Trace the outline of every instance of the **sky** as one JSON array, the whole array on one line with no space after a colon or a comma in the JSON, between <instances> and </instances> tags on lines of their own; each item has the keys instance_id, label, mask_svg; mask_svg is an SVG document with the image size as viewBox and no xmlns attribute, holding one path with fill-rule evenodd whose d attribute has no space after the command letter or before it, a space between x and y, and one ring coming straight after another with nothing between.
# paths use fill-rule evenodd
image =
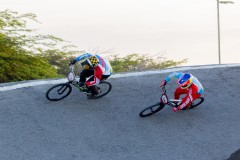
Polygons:
<instances>
[{"instance_id":1,"label":"sky","mask_svg":"<svg viewBox=\"0 0 240 160\"><path fill-rule=\"evenodd\" d=\"M184 65L193 65L218 64L218 41L217 18L217 0L126 0L36 0L32 1L26 0L0 0L0 10L10 9L19 13L34 13L42 24L33 24L32 27L36 28L38 33L45 34L50 34L70 42L80 50L85 50L86 52L99 53L107 51L124 56L128 54L136 53L141 55L146 54L154 58L161 55L167 59L180 60L188 58L188 62ZM240 63L240 0L233 0L235 4L220 4L219 10L220 14L221 52L221 61L223 64L230 63Z\"/></svg>"}]
</instances>

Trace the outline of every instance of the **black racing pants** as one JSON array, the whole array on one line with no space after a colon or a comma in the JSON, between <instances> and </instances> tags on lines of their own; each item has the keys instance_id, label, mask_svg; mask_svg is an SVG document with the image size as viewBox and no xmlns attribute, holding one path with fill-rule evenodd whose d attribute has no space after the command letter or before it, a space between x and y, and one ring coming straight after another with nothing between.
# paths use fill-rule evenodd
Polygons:
<instances>
[{"instance_id":1,"label":"black racing pants","mask_svg":"<svg viewBox=\"0 0 240 160\"><path fill-rule=\"evenodd\" d=\"M83 70L80 75L80 80L78 81L82 82L86 82L86 78L91 76L94 75L94 70L92 69L88 69L90 70ZM99 80L103 81L101 80L106 80L110 75L102 75L101 79ZM90 80L94 80L90 78L89 80L92 81Z\"/></svg>"},{"instance_id":2,"label":"black racing pants","mask_svg":"<svg viewBox=\"0 0 240 160\"><path fill-rule=\"evenodd\" d=\"M86 83L86 78L91 76L94 75L94 70L92 69L88 69L90 70L83 70L80 75L80 79L79 81L84 83L85 81ZM93 95L97 95L98 93L98 88L97 90L96 86L89 86L90 92L91 90ZM110 75L102 75L101 80L103 80L107 79ZM94 80L93 78L95 77L93 77L89 79L89 81L93 81Z\"/></svg>"},{"instance_id":3,"label":"black racing pants","mask_svg":"<svg viewBox=\"0 0 240 160\"><path fill-rule=\"evenodd\" d=\"M80 80L78 81L82 82L86 82L86 78L92 76L90 75L94 75L94 70L92 69L88 69L90 70L83 70L80 75Z\"/></svg>"}]
</instances>

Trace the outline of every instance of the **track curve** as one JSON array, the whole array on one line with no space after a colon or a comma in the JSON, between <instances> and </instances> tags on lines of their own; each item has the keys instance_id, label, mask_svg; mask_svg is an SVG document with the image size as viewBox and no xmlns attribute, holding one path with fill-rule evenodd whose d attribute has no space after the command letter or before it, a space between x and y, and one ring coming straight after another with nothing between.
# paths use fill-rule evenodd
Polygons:
<instances>
[{"instance_id":1,"label":"track curve","mask_svg":"<svg viewBox=\"0 0 240 160\"><path fill-rule=\"evenodd\" d=\"M189 70L186 68L184 72L189 72L196 76L202 83L205 90L204 98L205 102L195 109L175 113L169 108L165 108L151 117L141 118L137 115L142 109L158 101L160 94L159 85L161 81L169 73L150 74L130 77L114 78L109 79L113 86L112 90L107 96L97 100L88 100L85 96L74 89L70 96L63 100L58 102L50 102L45 97L45 93L51 85L43 85L4 91L0 93L0 122L1 126L0 133L0 159L9 160L15 159L48 160L72 160L76 159L91 160L98 160L102 159L107 160L154 160L158 159L165 160L190 160L194 159L203 160L219 160L230 159L230 155L240 148L240 136L239 132L240 128L239 118L240 112L239 102L240 96L238 93L240 74L240 66L233 67ZM177 82L173 81L167 87L167 93L173 92Z\"/></svg>"}]
</instances>

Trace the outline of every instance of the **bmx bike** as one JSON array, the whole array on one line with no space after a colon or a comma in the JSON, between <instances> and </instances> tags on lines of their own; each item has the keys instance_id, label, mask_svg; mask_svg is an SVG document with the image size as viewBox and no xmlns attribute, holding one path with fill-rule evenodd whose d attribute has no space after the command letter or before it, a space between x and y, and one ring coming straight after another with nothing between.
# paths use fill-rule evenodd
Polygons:
<instances>
[{"instance_id":1,"label":"bmx bike","mask_svg":"<svg viewBox=\"0 0 240 160\"><path fill-rule=\"evenodd\" d=\"M74 71L74 65L70 65L70 71L67 77L68 81L68 82L55 85L48 89L46 93L46 98L51 101L56 101L61 100L69 96L72 91L72 86L76 87L80 90L79 91L84 93L88 96L92 94L90 89L85 85L84 87L80 87L76 78ZM97 99L102 97L106 95L111 91L112 87L111 83L106 81L104 79L95 87L98 89L99 93L98 95L90 97L92 98L90 99Z\"/></svg>"},{"instance_id":2,"label":"bmx bike","mask_svg":"<svg viewBox=\"0 0 240 160\"><path fill-rule=\"evenodd\" d=\"M140 117L146 117L158 112L161 110L167 105L171 107L177 107L181 104L181 100L172 99L168 99L168 97L166 93L166 89L165 86L161 86L162 90L162 94L160 98L160 102L159 102L148 107L142 110L139 114ZM196 107L201 104L204 100L204 98L202 97L198 97L200 98L195 99L190 105L187 109L191 109L195 108ZM186 110L186 109L182 109L182 110Z\"/></svg>"}]
</instances>

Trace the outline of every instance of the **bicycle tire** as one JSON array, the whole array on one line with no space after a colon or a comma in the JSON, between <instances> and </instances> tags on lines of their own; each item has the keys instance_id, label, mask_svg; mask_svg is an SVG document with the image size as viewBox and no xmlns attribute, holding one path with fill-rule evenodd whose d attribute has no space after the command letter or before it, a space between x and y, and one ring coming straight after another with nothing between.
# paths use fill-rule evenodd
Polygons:
<instances>
[{"instance_id":1,"label":"bicycle tire","mask_svg":"<svg viewBox=\"0 0 240 160\"><path fill-rule=\"evenodd\" d=\"M91 98L92 99L97 99L102 97L106 95L111 91L112 87L111 83L106 81L101 81L97 86L98 89L99 87L101 92L97 95Z\"/></svg>"},{"instance_id":2,"label":"bicycle tire","mask_svg":"<svg viewBox=\"0 0 240 160\"><path fill-rule=\"evenodd\" d=\"M155 113L156 113L162 109L164 108L164 104L160 102L157 103L146 108L142 110L139 114L140 117L145 117L150 116ZM153 110L154 107L158 107L156 108ZM150 109L150 113L149 111ZM146 112L148 113L145 113Z\"/></svg>"},{"instance_id":3,"label":"bicycle tire","mask_svg":"<svg viewBox=\"0 0 240 160\"><path fill-rule=\"evenodd\" d=\"M65 98L71 93L72 89L72 88L69 84L65 83L63 83L55 85L48 89L48 91L46 93L46 98L51 101L56 101L61 100ZM59 98L55 98L51 96L53 95L57 95L57 93L59 97L60 96ZM56 91L58 92L55 92L55 90L56 88L57 89ZM61 95L64 94L63 96Z\"/></svg>"},{"instance_id":4,"label":"bicycle tire","mask_svg":"<svg viewBox=\"0 0 240 160\"><path fill-rule=\"evenodd\" d=\"M192 102L189 108L190 109L192 109L196 107L201 104L204 100L204 98L202 97L200 97L198 98ZM195 103L194 104L194 102L195 102Z\"/></svg>"}]
</instances>

